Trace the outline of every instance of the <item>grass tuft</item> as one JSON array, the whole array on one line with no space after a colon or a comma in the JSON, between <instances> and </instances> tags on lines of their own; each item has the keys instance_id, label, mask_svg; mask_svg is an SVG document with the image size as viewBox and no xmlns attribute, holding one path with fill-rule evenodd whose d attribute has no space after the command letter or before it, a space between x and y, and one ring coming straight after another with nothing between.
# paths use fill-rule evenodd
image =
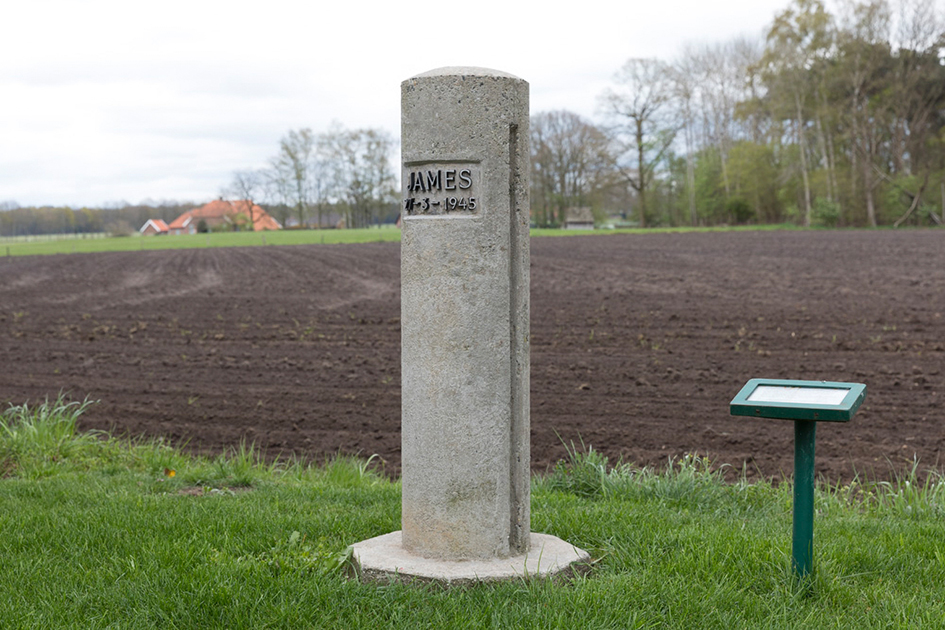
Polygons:
<instances>
[{"instance_id":1,"label":"grass tuft","mask_svg":"<svg viewBox=\"0 0 945 630\"><path fill-rule=\"evenodd\" d=\"M608 470L608 458L584 443L580 438L580 448L572 442L565 444L567 455L566 459L557 462L553 471L544 481L544 486L549 490L565 492L584 497L595 497L605 495L616 478L620 467Z\"/></svg>"},{"instance_id":2,"label":"grass tuft","mask_svg":"<svg viewBox=\"0 0 945 630\"><path fill-rule=\"evenodd\" d=\"M557 462L551 474L537 483L545 489L570 493L580 497L621 498L649 498L671 505L685 504L707 510L724 496L742 490L748 485L744 479L738 484L727 486L723 478L724 467L714 468L709 459L695 454L688 454L677 460L670 457L664 471L656 472L647 468L638 468L621 461L610 467L608 458L581 439L579 447L572 442L565 445L568 457Z\"/></svg>"},{"instance_id":3,"label":"grass tuft","mask_svg":"<svg viewBox=\"0 0 945 630\"><path fill-rule=\"evenodd\" d=\"M92 434L76 435L77 420L92 403L87 398L84 402L67 401L62 393L54 401L47 400L34 406L27 403L17 406L12 405L0 415L0 469L8 473L24 469L35 470L45 463L52 463L88 451L98 452L99 440Z\"/></svg>"}]
</instances>

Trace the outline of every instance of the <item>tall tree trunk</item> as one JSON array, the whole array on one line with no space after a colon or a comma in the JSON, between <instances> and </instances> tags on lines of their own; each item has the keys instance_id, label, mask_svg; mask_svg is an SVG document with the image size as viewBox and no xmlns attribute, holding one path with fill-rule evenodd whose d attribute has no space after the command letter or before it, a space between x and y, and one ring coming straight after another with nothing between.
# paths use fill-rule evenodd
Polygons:
<instances>
[{"instance_id":1,"label":"tall tree trunk","mask_svg":"<svg viewBox=\"0 0 945 630\"><path fill-rule=\"evenodd\" d=\"M817 130L818 142L821 153L821 164L825 169L827 177L825 178L827 190L826 195L828 201L833 202L834 198L832 183L830 175L830 169L826 138L821 116L819 113L815 117L815 125Z\"/></svg>"},{"instance_id":2,"label":"tall tree trunk","mask_svg":"<svg viewBox=\"0 0 945 630\"><path fill-rule=\"evenodd\" d=\"M832 132L827 134L828 152L829 176L835 196L834 200L837 205L837 209L841 217L843 212L841 195L837 179L836 157Z\"/></svg>"},{"instance_id":3,"label":"tall tree trunk","mask_svg":"<svg viewBox=\"0 0 945 630\"><path fill-rule=\"evenodd\" d=\"M296 177L296 190L298 201L297 211L298 211L299 228L304 227L304 192L301 178Z\"/></svg>"},{"instance_id":4,"label":"tall tree trunk","mask_svg":"<svg viewBox=\"0 0 945 630\"><path fill-rule=\"evenodd\" d=\"M858 196L857 191L858 166L859 154L861 145L860 130L860 87L858 83L854 88L853 101L851 111L852 111L851 166L851 194L850 198L855 205Z\"/></svg>"},{"instance_id":5,"label":"tall tree trunk","mask_svg":"<svg viewBox=\"0 0 945 630\"><path fill-rule=\"evenodd\" d=\"M897 121L894 125L894 129L892 145L892 154L893 166L896 173L901 175L905 170L905 128L905 121L903 117L897 113Z\"/></svg>"},{"instance_id":6,"label":"tall tree trunk","mask_svg":"<svg viewBox=\"0 0 945 630\"><path fill-rule=\"evenodd\" d=\"M811 223L811 200L810 185L806 153L807 151L804 129L804 123L799 94L795 91L794 95L796 104L799 144L804 192L805 212L804 227L810 227Z\"/></svg>"},{"instance_id":7,"label":"tall tree trunk","mask_svg":"<svg viewBox=\"0 0 945 630\"><path fill-rule=\"evenodd\" d=\"M694 150L694 133L692 129L692 119L691 110L687 102L686 111L685 131L686 151L686 170L689 213L690 222L692 226L697 225L697 221L695 201Z\"/></svg>"},{"instance_id":8,"label":"tall tree trunk","mask_svg":"<svg viewBox=\"0 0 945 630\"><path fill-rule=\"evenodd\" d=\"M688 201L691 226L697 226L697 218L695 200L695 187L694 164L694 160L691 151L687 156L687 183Z\"/></svg>"},{"instance_id":9,"label":"tall tree trunk","mask_svg":"<svg viewBox=\"0 0 945 630\"><path fill-rule=\"evenodd\" d=\"M828 180L832 188L834 197L833 201L837 202L837 210L842 218L842 205L840 189L838 185L836 173L836 160L833 136L833 126L828 126L826 132L827 152L828 174ZM822 92L822 100L825 111L829 111L829 105L826 94Z\"/></svg>"},{"instance_id":10,"label":"tall tree trunk","mask_svg":"<svg viewBox=\"0 0 945 630\"><path fill-rule=\"evenodd\" d=\"M730 198L731 194L729 180L727 170L726 156L722 142L720 138L719 147L719 152L722 176L723 180L723 185L726 195L726 199Z\"/></svg>"},{"instance_id":11,"label":"tall tree trunk","mask_svg":"<svg viewBox=\"0 0 945 630\"><path fill-rule=\"evenodd\" d=\"M644 157L643 130L643 119L636 119L636 141L638 153L638 192L640 204L640 228L646 227L646 177Z\"/></svg>"},{"instance_id":12,"label":"tall tree trunk","mask_svg":"<svg viewBox=\"0 0 945 630\"><path fill-rule=\"evenodd\" d=\"M871 168L875 144L868 126L864 134L865 138L867 149L863 165L863 177L866 201L867 219L871 227L877 227L875 207L873 192L875 186L873 174Z\"/></svg>"},{"instance_id":13,"label":"tall tree trunk","mask_svg":"<svg viewBox=\"0 0 945 630\"><path fill-rule=\"evenodd\" d=\"M873 186L871 184L865 184L866 190L866 202L867 216L871 227L877 227L873 191Z\"/></svg>"}]
</instances>

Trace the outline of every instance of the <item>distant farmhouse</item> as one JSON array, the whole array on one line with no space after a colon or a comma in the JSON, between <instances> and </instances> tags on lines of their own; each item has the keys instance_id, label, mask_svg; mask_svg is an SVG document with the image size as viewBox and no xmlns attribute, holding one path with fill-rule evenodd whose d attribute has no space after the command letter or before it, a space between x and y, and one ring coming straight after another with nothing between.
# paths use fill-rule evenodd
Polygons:
<instances>
[{"instance_id":1,"label":"distant farmhouse","mask_svg":"<svg viewBox=\"0 0 945 630\"><path fill-rule=\"evenodd\" d=\"M166 222L160 219L150 219L140 228L139 232L143 235L147 236L156 235L167 235L169 227Z\"/></svg>"},{"instance_id":2,"label":"distant farmhouse","mask_svg":"<svg viewBox=\"0 0 945 630\"><path fill-rule=\"evenodd\" d=\"M249 229L250 217L252 218L252 231L279 230L283 228L275 219L259 206L244 200L229 201L218 199L198 208L187 211L168 224L160 220L149 220L139 231L144 235L167 234L175 235L196 234L202 223L206 230Z\"/></svg>"}]
</instances>

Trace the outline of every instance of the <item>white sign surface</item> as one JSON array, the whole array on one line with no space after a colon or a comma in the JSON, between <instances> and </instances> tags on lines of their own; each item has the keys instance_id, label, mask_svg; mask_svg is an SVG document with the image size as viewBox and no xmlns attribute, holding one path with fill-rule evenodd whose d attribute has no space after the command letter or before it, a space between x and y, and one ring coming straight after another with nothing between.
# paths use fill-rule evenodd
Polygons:
<instances>
[{"instance_id":1,"label":"white sign surface","mask_svg":"<svg viewBox=\"0 0 945 630\"><path fill-rule=\"evenodd\" d=\"M827 405L840 405L850 390L839 388L824 388L761 385L756 387L748 398L746 402L765 403L789 403Z\"/></svg>"}]
</instances>

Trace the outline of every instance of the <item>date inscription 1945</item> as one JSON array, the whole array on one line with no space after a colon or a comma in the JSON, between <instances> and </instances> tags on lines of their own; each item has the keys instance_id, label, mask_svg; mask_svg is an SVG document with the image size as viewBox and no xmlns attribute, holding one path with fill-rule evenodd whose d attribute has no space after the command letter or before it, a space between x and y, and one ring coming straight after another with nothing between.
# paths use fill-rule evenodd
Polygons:
<instances>
[{"instance_id":1,"label":"date inscription 1945","mask_svg":"<svg viewBox=\"0 0 945 630\"><path fill-rule=\"evenodd\" d=\"M476 214L480 203L476 193L479 177L478 168L470 165L456 165L438 164L433 167L406 169L404 173L405 197L403 203L404 216L467 214Z\"/></svg>"}]
</instances>

